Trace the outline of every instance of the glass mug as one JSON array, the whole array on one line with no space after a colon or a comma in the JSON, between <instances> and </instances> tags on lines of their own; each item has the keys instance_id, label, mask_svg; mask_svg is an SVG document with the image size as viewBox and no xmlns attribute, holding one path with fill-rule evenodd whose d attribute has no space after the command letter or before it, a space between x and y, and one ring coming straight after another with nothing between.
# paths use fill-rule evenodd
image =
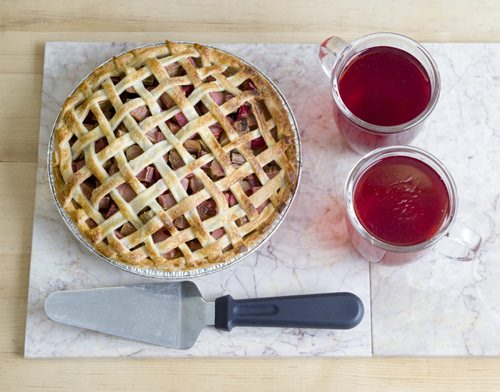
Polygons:
<instances>
[{"instance_id":1,"label":"glass mug","mask_svg":"<svg viewBox=\"0 0 500 392\"><path fill-rule=\"evenodd\" d=\"M321 44L319 51L319 57L323 70L330 79L333 98L333 110L336 126L349 146L358 153L365 153L376 148L410 143L420 133L424 121L434 109L440 93L440 77L435 63L431 56L420 44L402 35L391 33L375 33L360 38L350 43L334 36L330 37Z\"/></svg>"},{"instance_id":2,"label":"glass mug","mask_svg":"<svg viewBox=\"0 0 500 392\"><path fill-rule=\"evenodd\" d=\"M419 148L407 146L392 146L375 150L363 157L350 172L345 187L345 196L348 232L355 249L369 262L383 262L387 264L398 264L415 259L427 250L431 249L446 257L462 261L469 261L473 259L481 244L481 236L472 229L454 224L457 208L457 190L453 179L448 171L438 159ZM377 216L379 227L375 227Z\"/></svg>"}]
</instances>

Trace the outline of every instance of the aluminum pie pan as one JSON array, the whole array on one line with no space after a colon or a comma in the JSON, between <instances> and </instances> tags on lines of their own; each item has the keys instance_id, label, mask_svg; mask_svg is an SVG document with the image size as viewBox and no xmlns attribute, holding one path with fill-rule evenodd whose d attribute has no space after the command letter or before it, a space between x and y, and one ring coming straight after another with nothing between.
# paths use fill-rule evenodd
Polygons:
<instances>
[{"instance_id":1,"label":"aluminum pie pan","mask_svg":"<svg viewBox=\"0 0 500 392\"><path fill-rule=\"evenodd\" d=\"M298 190L302 174L302 159L301 142L296 119L290 106L282 92L270 78L256 66L234 54L211 45L201 44L207 47L215 49L234 57L260 74L273 88L279 97L282 105L285 110L293 132L296 149L297 183L290 197L269 228L259 240L246 250L223 262L200 268L176 271L164 271L160 269L138 267L109 258L99 253L84 235L80 231L59 201L56 195L55 184L52 162L54 151L54 142L55 128L62 110L61 108L54 122L48 144L47 161L48 181L51 194L57 210L67 227L77 240L94 255L100 259L122 270L138 275L154 278L170 280L180 280L193 278L213 273L234 265L254 252L266 242L272 236L283 221L289 211ZM135 49L152 46L159 46L165 43L143 44L113 56L116 57ZM69 93L66 99L70 97L82 82L91 75L92 71L83 77L73 90ZM110 58L94 68L98 68L114 59ZM195 44L190 41L174 41L178 43Z\"/></svg>"}]
</instances>

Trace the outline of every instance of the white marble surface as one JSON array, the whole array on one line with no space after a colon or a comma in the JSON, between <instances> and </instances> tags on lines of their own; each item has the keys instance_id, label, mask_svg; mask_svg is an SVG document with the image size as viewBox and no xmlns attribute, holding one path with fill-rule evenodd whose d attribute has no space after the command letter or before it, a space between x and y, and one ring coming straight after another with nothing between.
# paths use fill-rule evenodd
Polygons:
<instances>
[{"instance_id":1,"label":"white marble surface","mask_svg":"<svg viewBox=\"0 0 500 392\"><path fill-rule=\"evenodd\" d=\"M459 221L472 227L482 235L484 243L476 260L469 263L454 262L432 253L412 263L398 267L371 265L373 352L378 355L500 355L500 109L500 44L430 44L428 48L438 64L442 79L442 95L426 129L414 143L439 157L449 169L457 183L459 195Z\"/></svg>"},{"instance_id":2,"label":"white marble surface","mask_svg":"<svg viewBox=\"0 0 500 392\"><path fill-rule=\"evenodd\" d=\"M56 290L86 288L138 283L153 280L123 272L95 258L74 239L57 214L50 196L46 178L46 154L48 135L61 103L78 81L102 61L134 45L103 43L48 43L46 47L37 180L25 353L26 357L127 356L316 356L371 356L370 297L369 266L354 253L348 242L342 218L341 195L344 178L357 157L346 148L333 128L328 84L316 59L316 47L312 45L220 45L259 66L274 80L288 98L297 118L303 141L303 179L298 196L289 214L272 239L255 254L227 270L194 280L206 298L211 299L229 293L238 298L339 291L352 291L364 301L366 315L362 323L353 330L341 331L257 328L235 328L230 334L206 327L193 348L187 351L171 350L121 339L55 323L47 319L43 311L43 302L49 293Z\"/></svg>"},{"instance_id":3,"label":"white marble surface","mask_svg":"<svg viewBox=\"0 0 500 392\"><path fill-rule=\"evenodd\" d=\"M151 281L119 271L93 257L74 240L55 211L50 198L45 176L45 156L48 133L62 101L79 80L96 65L110 56L125 49L123 44L88 43L48 43L46 51L30 289L25 352L28 357L93 356L167 356L206 355L224 356L263 355L382 355L500 355L500 149L500 44L426 44L438 64L442 79L442 94L425 130L414 143L439 157L454 175L459 191L459 221L470 225L483 236L484 242L477 259L469 263L454 262L431 253L412 263L396 267L367 264L356 255L349 244L342 220L341 192L346 175L358 156L347 149L334 128L331 116L328 84L316 61L316 47L312 45L221 45L259 66L276 82L291 103L301 129L304 154L304 174L299 195L288 217L272 239L261 251L227 270L195 280L204 295L211 299L230 292L236 298L346 290L352 291L361 297L366 307L366 317L361 325L350 331L332 331L257 329L236 328L229 334L205 328L196 345L189 351L168 350L52 323L43 314L42 301L53 290L106 286Z\"/></svg>"}]
</instances>

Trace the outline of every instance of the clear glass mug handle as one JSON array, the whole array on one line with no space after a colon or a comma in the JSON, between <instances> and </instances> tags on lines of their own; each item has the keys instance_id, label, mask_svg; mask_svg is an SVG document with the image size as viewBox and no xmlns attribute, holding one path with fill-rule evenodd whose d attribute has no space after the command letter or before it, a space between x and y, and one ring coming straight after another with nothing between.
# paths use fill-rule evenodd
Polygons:
<instances>
[{"instance_id":1,"label":"clear glass mug handle","mask_svg":"<svg viewBox=\"0 0 500 392\"><path fill-rule=\"evenodd\" d=\"M335 36L331 36L321 43L319 50L319 59L324 72L331 79L332 72L338 57L343 50L348 46L348 43L340 38Z\"/></svg>"},{"instance_id":2,"label":"clear glass mug handle","mask_svg":"<svg viewBox=\"0 0 500 392\"><path fill-rule=\"evenodd\" d=\"M451 230L437 243L433 249L436 253L454 260L463 261L472 261L475 257L480 247L482 239L480 235L474 230L468 227L458 223L452 225Z\"/></svg>"}]
</instances>

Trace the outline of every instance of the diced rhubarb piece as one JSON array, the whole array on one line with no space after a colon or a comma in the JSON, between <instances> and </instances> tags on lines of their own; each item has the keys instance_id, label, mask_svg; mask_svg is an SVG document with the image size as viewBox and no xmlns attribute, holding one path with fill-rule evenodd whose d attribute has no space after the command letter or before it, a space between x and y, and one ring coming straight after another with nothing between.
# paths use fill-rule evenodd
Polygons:
<instances>
[{"instance_id":1,"label":"diced rhubarb piece","mask_svg":"<svg viewBox=\"0 0 500 392\"><path fill-rule=\"evenodd\" d=\"M220 136L223 131L223 129L219 123L216 123L216 124L209 126L209 128L216 139L219 139Z\"/></svg>"},{"instance_id":2,"label":"diced rhubarb piece","mask_svg":"<svg viewBox=\"0 0 500 392\"><path fill-rule=\"evenodd\" d=\"M214 91L209 93L210 96L216 104L220 106L221 105L225 102L225 97L223 92L221 91Z\"/></svg>"},{"instance_id":3,"label":"diced rhubarb piece","mask_svg":"<svg viewBox=\"0 0 500 392\"><path fill-rule=\"evenodd\" d=\"M237 120L246 119L250 114L251 113L250 108L247 104L241 105L237 112Z\"/></svg>"},{"instance_id":4,"label":"diced rhubarb piece","mask_svg":"<svg viewBox=\"0 0 500 392\"><path fill-rule=\"evenodd\" d=\"M80 184L80 188L82 191L85 197L90 200L92 195L92 193L95 188L86 182L84 182Z\"/></svg>"},{"instance_id":5,"label":"diced rhubarb piece","mask_svg":"<svg viewBox=\"0 0 500 392\"><path fill-rule=\"evenodd\" d=\"M83 122L84 125L93 125L97 124L97 121L95 116L92 111L89 111L86 117Z\"/></svg>"},{"instance_id":6,"label":"diced rhubarb piece","mask_svg":"<svg viewBox=\"0 0 500 392\"><path fill-rule=\"evenodd\" d=\"M209 199L204 201L197 206L197 210L200 216L201 220L205 220L216 215L217 213L217 207L215 202L213 199Z\"/></svg>"},{"instance_id":7,"label":"diced rhubarb piece","mask_svg":"<svg viewBox=\"0 0 500 392\"><path fill-rule=\"evenodd\" d=\"M184 189L185 190L187 191L189 184L189 179L186 177L185 177L181 179L180 182Z\"/></svg>"},{"instance_id":8,"label":"diced rhubarb piece","mask_svg":"<svg viewBox=\"0 0 500 392\"><path fill-rule=\"evenodd\" d=\"M237 204L237 201L235 197L231 191L226 191L228 192L224 192L225 197L229 207L231 207Z\"/></svg>"},{"instance_id":9,"label":"diced rhubarb piece","mask_svg":"<svg viewBox=\"0 0 500 392\"><path fill-rule=\"evenodd\" d=\"M214 159L211 163L210 168L210 172L213 177L221 177L225 175L225 173L222 167L218 161Z\"/></svg>"},{"instance_id":10,"label":"diced rhubarb piece","mask_svg":"<svg viewBox=\"0 0 500 392\"><path fill-rule=\"evenodd\" d=\"M235 120L231 115L227 115L226 118L231 125L233 125L235 121Z\"/></svg>"},{"instance_id":11,"label":"diced rhubarb piece","mask_svg":"<svg viewBox=\"0 0 500 392\"><path fill-rule=\"evenodd\" d=\"M248 216L244 216L244 217L238 219L234 222L238 225L236 226L241 226L249 222L248 218L246 217Z\"/></svg>"},{"instance_id":12,"label":"diced rhubarb piece","mask_svg":"<svg viewBox=\"0 0 500 392\"><path fill-rule=\"evenodd\" d=\"M174 116L174 117L178 124L181 128L189 122L182 112L180 112L175 115Z\"/></svg>"},{"instance_id":13,"label":"diced rhubarb piece","mask_svg":"<svg viewBox=\"0 0 500 392\"><path fill-rule=\"evenodd\" d=\"M164 193L157 197L158 202L161 206L165 210L170 208L177 204L175 199L171 193Z\"/></svg>"},{"instance_id":14,"label":"diced rhubarb piece","mask_svg":"<svg viewBox=\"0 0 500 392\"><path fill-rule=\"evenodd\" d=\"M108 208L110 203L110 198L109 196L105 196L99 201L98 208L100 210L104 210Z\"/></svg>"},{"instance_id":15,"label":"diced rhubarb piece","mask_svg":"<svg viewBox=\"0 0 500 392\"><path fill-rule=\"evenodd\" d=\"M139 217L143 223L146 223L155 216L155 214L152 210L149 210L145 211L141 214L139 214Z\"/></svg>"},{"instance_id":16,"label":"diced rhubarb piece","mask_svg":"<svg viewBox=\"0 0 500 392\"><path fill-rule=\"evenodd\" d=\"M175 218L173 222L175 227L181 230L183 230L189 227L189 224L187 220L184 216L180 216L176 218Z\"/></svg>"},{"instance_id":17,"label":"diced rhubarb piece","mask_svg":"<svg viewBox=\"0 0 500 392\"><path fill-rule=\"evenodd\" d=\"M121 231L115 230L114 232L116 236L119 240L123 238L125 237L119 232Z\"/></svg>"},{"instance_id":18,"label":"diced rhubarb piece","mask_svg":"<svg viewBox=\"0 0 500 392\"><path fill-rule=\"evenodd\" d=\"M256 175L254 173L244 178L244 180L248 181L252 187L262 186Z\"/></svg>"},{"instance_id":19,"label":"diced rhubarb piece","mask_svg":"<svg viewBox=\"0 0 500 392\"><path fill-rule=\"evenodd\" d=\"M131 111L130 113L135 120L140 121L144 120L150 113L147 107L145 106L141 106Z\"/></svg>"},{"instance_id":20,"label":"diced rhubarb piece","mask_svg":"<svg viewBox=\"0 0 500 392\"><path fill-rule=\"evenodd\" d=\"M154 167L153 180L153 182L155 182L159 181L162 177L160 173L157 169L158 168Z\"/></svg>"},{"instance_id":21,"label":"diced rhubarb piece","mask_svg":"<svg viewBox=\"0 0 500 392\"><path fill-rule=\"evenodd\" d=\"M109 175L111 176L115 174L119 171L118 166L116 161L114 161L110 166L108 170Z\"/></svg>"},{"instance_id":22,"label":"diced rhubarb piece","mask_svg":"<svg viewBox=\"0 0 500 392\"><path fill-rule=\"evenodd\" d=\"M147 166L137 174L136 178L140 181L148 184L152 182L154 173L154 168L150 166Z\"/></svg>"},{"instance_id":23,"label":"diced rhubarb piece","mask_svg":"<svg viewBox=\"0 0 500 392\"><path fill-rule=\"evenodd\" d=\"M281 170L279 166L276 164L269 164L264 167L264 171L270 179L274 178L280 171Z\"/></svg>"},{"instance_id":24,"label":"diced rhubarb piece","mask_svg":"<svg viewBox=\"0 0 500 392\"><path fill-rule=\"evenodd\" d=\"M225 101L228 101L235 97L232 93L226 92L225 95Z\"/></svg>"},{"instance_id":25,"label":"diced rhubarb piece","mask_svg":"<svg viewBox=\"0 0 500 392\"><path fill-rule=\"evenodd\" d=\"M134 226L129 222L126 222L121 228L120 233L121 235L126 236L127 236L135 232L136 230Z\"/></svg>"},{"instance_id":26,"label":"diced rhubarb piece","mask_svg":"<svg viewBox=\"0 0 500 392\"><path fill-rule=\"evenodd\" d=\"M160 97L161 102L162 102L166 109L169 109L175 106L175 102L170 96L167 92L164 92Z\"/></svg>"},{"instance_id":27,"label":"diced rhubarb piece","mask_svg":"<svg viewBox=\"0 0 500 392\"><path fill-rule=\"evenodd\" d=\"M117 187L118 192L119 192L124 199L128 202L135 198L137 194L135 192L131 186L127 183L123 183Z\"/></svg>"},{"instance_id":28,"label":"diced rhubarb piece","mask_svg":"<svg viewBox=\"0 0 500 392\"><path fill-rule=\"evenodd\" d=\"M257 127L257 123L255 115L251 114L247 117L247 123L249 127L250 128L254 128L256 125Z\"/></svg>"},{"instance_id":29,"label":"diced rhubarb piece","mask_svg":"<svg viewBox=\"0 0 500 392\"><path fill-rule=\"evenodd\" d=\"M92 218L88 218L86 221L87 226L91 229L97 227L97 224Z\"/></svg>"},{"instance_id":30,"label":"diced rhubarb piece","mask_svg":"<svg viewBox=\"0 0 500 392\"><path fill-rule=\"evenodd\" d=\"M198 104L196 104L195 108L197 112L200 116L208 112L208 110L201 100Z\"/></svg>"},{"instance_id":31,"label":"diced rhubarb piece","mask_svg":"<svg viewBox=\"0 0 500 392\"><path fill-rule=\"evenodd\" d=\"M240 182L240 184L244 193L248 196L252 195L253 193L253 188L249 182L244 180Z\"/></svg>"},{"instance_id":32,"label":"diced rhubarb piece","mask_svg":"<svg viewBox=\"0 0 500 392\"><path fill-rule=\"evenodd\" d=\"M141 147L139 145L135 144L131 146L126 150L126 156L128 161L130 161L139 156L143 153L143 151Z\"/></svg>"},{"instance_id":33,"label":"diced rhubarb piece","mask_svg":"<svg viewBox=\"0 0 500 392\"><path fill-rule=\"evenodd\" d=\"M246 133L250 130L249 129L248 123L246 119L242 119L234 122L233 125L234 128L240 136L241 135Z\"/></svg>"},{"instance_id":34,"label":"diced rhubarb piece","mask_svg":"<svg viewBox=\"0 0 500 392\"><path fill-rule=\"evenodd\" d=\"M157 143L161 141L166 140L165 136L158 127L156 127L150 130L151 131L146 132L146 137L153 143Z\"/></svg>"},{"instance_id":35,"label":"diced rhubarb piece","mask_svg":"<svg viewBox=\"0 0 500 392\"><path fill-rule=\"evenodd\" d=\"M99 152L108 145L108 142L106 138L101 138L95 142L95 152L97 153Z\"/></svg>"},{"instance_id":36,"label":"diced rhubarb piece","mask_svg":"<svg viewBox=\"0 0 500 392\"><path fill-rule=\"evenodd\" d=\"M217 228L217 229L210 233L215 239L218 239L225 235L225 230L222 228Z\"/></svg>"},{"instance_id":37,"label":"diced rhubarb piece","mask_svg":"<svg viewBox=\"0 0 500 392\"><path fill-rule=\"evenodd\" d=\"M199 142L195 140L187 140L184 144L184 146L188 152L195 155L196 156L201 150L201 146Z\"/></svg>"},{"instance_id":38,"label":"diced rhubarb piece","mask_svg":"<svg viewBox=\"0 0 500 392\"><path fill-rule=\"evenodd\" d=\"M168 159L169 162L171 167L175 170L183 166L184 166L184 162L179 154L176 150L172 150L169 154Z\"/></svg>"},{"instance_id":39,"label":"diced rhubarb piece","mask_svg":"<svg viewBox=\"0 0 500 392\"><path fill-rule=\"evenodd\" d=\"M263 137L259 137L251 141L251 149L256 150L256 149L260 149L266 147L266 145L265 141Z\"/></svg>"},{"instance_id":40,"label":"diced rhubarb piece","mask_svg":"<svg viewBox=\"0 0 500 392\"><path fill-rule=\"evenodd\" d=\"M152 237L154 243L158 243L163 241L169 238L170 236L168 233L162 230L160 230L153 234Z\"/></svg>"},{"instance_id":41,"label":"diced rhubarb piece","mask_svg":"<svg viewBox=\"0 0 500 392\"><path fill-rule=\"evenodd\" d=\"M183 92L186 97L194 90L194 86L192 85L188 85L184 86L181 86L181 88Z\"/></svg>"},{"instance_id":42,"label":"diced rhubarb piece","mask_svg":"<svg viewBox=\"0 0 500 392\"><path fill-rule=\"evenodd\" d=\"M127 88L126 91L128 93L132 94L136 94L136 91L134 87L132 86L131 86Z\"/></svg>"},{"instance_id":43,"label":"diced rhubarb piece","mask_svg":"<svg viewBox=\"0 0 500 392\"><path fill-rule=\"evenodd\" d=\"M152 128L154 129L150 130L147 132L145 134L148 139L149 140L153 143L156 143L156 138L157 128Z\"/></svg>"},{"instance_id":44,"label":"diced rhubarb piece","mask_svg":"<svg viewBox=\"0 0 500 392\"><path fill-rule=\"evenodd\" d=\"M181 252L176 248L177 249L173 249L163 254L163 258L164 257L167 259L174 259L181 256Z\"/></svg>"},{"instance_id":45,"label":"diced rhubarb piece","mask_svg":"<svg viewBox=\"0 0 500 392\"><path fill-rule=\"evenodd\" d=\"M254 83L250 78L247 83L248 89L253 90L257 90L257 88Z\"/></svg>"},{"instance_id":46,"label":"diced rhubarb piece","mask_svg":"<svg viewBox=\"0 0 500 392\"><path fill-rule=\"evenodd\" d=\"M271 201L267 200L265 202L256 208L257 212L260 214L264 209L270 202Z\"/></svg>"},{"instance_id":47,"label":"diced rhubarb piece","mask_svg":"<svg viewBox=\"0 0 500 392\"><path fill-rule=\"evenodd\" d=\"M124 124L122 122L115 131L115 135L118 139L119 138L124 135L128 133L128 131Z\"/></svg>"},{"instance_id":48,"label":"diced rhubarb piece","mask_svg":"<svg viewBox=\"0 0 500 392\"><path fill-rule=\"evenodd\" d=\"M166 138L162 131L160 130L159 129L156 133L156 143L166 140Z\"/></svg>"},{"instance_id":49,"label":"diced rhubarb piece","mask_svg":"<svg viewBox=\"0 0 500 392\"><path fill-rule=\"evenodd\" d=\"M165 68L170 77L172 77L179 76L181 72L181 66L179 63L175 62L174 63L167 65Z\"/></svg>"},{"instance_id":50,"label":"diced rhubarb piece","mask_svg":"<svg viewBox=\"0 0 500 392\"><path fill-rule=\"evenodd\" d=\"M155 83L155 79L154 75L151 75L142 81L142 82L145 87L151 87Z\"/></svg>"},{"instance_id":51,"label":"diced rhubarb piece","mask_svg":"<svg viewBox=\"0 0 500 392\"><path fill-rule=\"evenodd\" d=\"M203 150L199 150L201 151L198 153L198 158L202 157L203 156L208 154L209 153Z\"/></svg>"},{"instance_id":52,"label":"diced rhubarb piece","mask_svg":"<svg viewBox=\"0 0 500 392\"><path fill-rule=\"evenodd\" d=\"M79 170L84 166L85 166L85 160L80 160L72 163L72 168L73 172L77 172Z\"/></svg>"},{"instance_id":53,"label":"diced rhubarb piece","mask_svg":"<svg viewBox=\"0 0 500 392\"><path fill-rule=\"evenodd\" d=\"M236 166L240 166L244 164L246 161L244 157L240 154L236 152L232 152L231 155L231 160L232 164Z\"/></svg>"},{"instance_id":54,"label":"diced rhubarb piece","mask_svg":"<svg viewBox=\"0 0 500 392\"><path fill-rule=\"evenodd\" d=\"M110 205L110 206L104 215L104 218L107 219L109 218L117 212L119 211L119 209L115 203L113 201Z\"/></svg>"},{"instance_id":55,"label":"diced rhubarb piece","mask_svg":"<svg viewBox=\"0 0 500 392\"><path fill-rule=\"evenodd\" d=\"M193 252L202 248L202 246L198 239L194 239L187 242L186 243L191 251Z\"/></svg>"},{"instance_id":56,"label":"diced rhubarb piece","mask_svg":"<svg viewBox=\"0 0 500 392\"><path fill-rule=\"evenodd\" d=\"M176 123L174 121L168 120L166 123L171 132L175 135L180 129L180 126Z\"/></svg>"},{"instance_id":57,"label":"diced rhubarb piece","mask_svg":"<svg viewBox=\"0 0 500 392\"><path fill-rule=\"evenodd\" d=\"M203 184L200 179L196 178L198 177L193 176L193 177L189 179L189 188L193 194L197 193L199 191L204 188Z\"/></svg>"}]
</instances>

